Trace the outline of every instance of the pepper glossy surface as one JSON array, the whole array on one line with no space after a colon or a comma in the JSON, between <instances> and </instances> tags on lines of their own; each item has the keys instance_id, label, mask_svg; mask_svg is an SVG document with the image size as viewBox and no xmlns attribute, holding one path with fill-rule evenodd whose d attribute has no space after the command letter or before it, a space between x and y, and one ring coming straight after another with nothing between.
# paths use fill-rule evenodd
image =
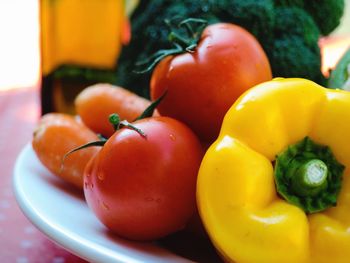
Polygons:
<instances>
[{"instance_id":1,"label":"pepper glossy surface","mask_svg":"<svg viewBox=\"0 0 350 263\"><path fill-rule=\"evenodd\" d=\"M218 139L212 144L205 155L199 172L197 188L197 200L200 214L206 228L214 244L223 257L230 262L327 262L346 262L350 257L350 177L349 173L350 161L350 94L346 91L326 89L308 80L295 78L291 79L279 78L260 84L249 90L236 101L225 116ZM277 194L274 182L274 163L276 156L289 146L301 140L307 136L316 143L330 147L336 159L345 166L341 190L337 200L337 205L324 211L310 215L298 207L287 202Z\"/></svg>"}]
</instances>

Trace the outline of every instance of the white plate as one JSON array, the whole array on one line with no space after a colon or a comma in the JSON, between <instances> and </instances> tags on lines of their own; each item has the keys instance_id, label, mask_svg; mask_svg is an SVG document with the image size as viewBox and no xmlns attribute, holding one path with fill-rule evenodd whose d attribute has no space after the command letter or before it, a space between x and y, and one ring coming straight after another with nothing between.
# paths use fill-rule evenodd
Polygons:
<instances>
[{"instance_id":1,"label":"white plate","mask_svg":"<svg viewBox=\"0 0 350 263\"><path fill-rule=\"evenodd\" d=\"M187 234L178 234L167 238L157 243L132 242L119 238L107 231L90 210L84 200L83 194L79 194L75 189L71 188L50 173L38 160L30 144L28 144L22 151L16 162L14 173L14 186L17 202L24 213L34 225L54 241L74 254L91 262L167 262L191 262L195 261L206 262L219 261L213 249L207 242Z\"/></svg>"}]
</instances>

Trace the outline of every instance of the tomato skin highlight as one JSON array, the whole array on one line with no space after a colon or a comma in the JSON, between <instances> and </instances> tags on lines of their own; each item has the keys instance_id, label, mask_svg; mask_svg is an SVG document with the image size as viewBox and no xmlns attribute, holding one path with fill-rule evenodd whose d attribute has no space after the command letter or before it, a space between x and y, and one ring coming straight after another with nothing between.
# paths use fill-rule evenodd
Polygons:
<instances>
[{"instance_id":1,"label":"tomato skin highlight","mask_svg":"<svg viewBox=\"0 0 350 263\"><path fill-rule=\"evenodd\" d=\"M134 240L154 240L184 228L196 210L196 182L198 169L203 155L203 151L198 139L190 129L178 121L167 117L152 117L135 122L134 125L145 133L146 137L142 136L134 130L124 128L116 132L106 143L101 150L89 163L86 168L84 178L84 192L88 204L102 223L113 232L122 237Z\"/></svg>"},{"instance_id":2,"label":"tomato skin highlight","mask_svg":"<svg viewBox=\"0 0 350 263\"><path fill-rule=\"evenodd\" d=\"M233 24L219 23L207 27L204 31L197 47L193 53L186 53L179 55L166 57L154 69L151 79L151 100L158 98L167 90L167 95L157 108L162 116L170 116L183 122L193 129L200 138L205 141L213 141L218 135L224 115L237 98L245 91L257 84L271 79L272 75L268 58L257 40L246 30Z\"/></svg>"}]
</instances>

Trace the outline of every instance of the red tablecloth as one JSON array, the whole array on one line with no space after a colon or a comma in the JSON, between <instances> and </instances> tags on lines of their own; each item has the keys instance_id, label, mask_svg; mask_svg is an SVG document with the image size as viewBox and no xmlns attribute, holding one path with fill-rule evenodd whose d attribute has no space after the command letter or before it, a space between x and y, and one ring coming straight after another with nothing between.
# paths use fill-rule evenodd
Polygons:
<instances>
[{"instance_id":1,"label":"red tablecloth","mask_svg":"<svg viewBox=\"0 0 350 263\"><path fill-rule=\"evenodd\" d=\"M0 91L0 192L0 261L8 263L40 263L86 262L81 259L71 254L48 239L31 224L21 212L16 203L12 187L12 181L13 169L15 162L17 156L26 143L30 141L34 127L39 117L40 110L39 105L39 96L38 88L23 88L15 90Z\"/></svg>"}]
</instances>

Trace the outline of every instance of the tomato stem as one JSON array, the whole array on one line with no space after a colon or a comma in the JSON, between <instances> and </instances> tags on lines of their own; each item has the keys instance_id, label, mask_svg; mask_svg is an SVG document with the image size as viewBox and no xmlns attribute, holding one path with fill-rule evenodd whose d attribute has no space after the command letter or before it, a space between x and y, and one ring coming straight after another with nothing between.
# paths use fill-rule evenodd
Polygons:
<instances>
[{"instance_id":1,"label":"tomato stem","mask_svg":"<svg viewBox=\"0 0 350 263\"><path fill-rule=\"evenodd\" d=\"M169 41L173 44L174 48L168 49L160 50L150 56L144 60L137 62L135 66L145 66L145 68L134 72L139 73L145 73L153 69L160 61L166 57L171 55L175 55L187 52L192 53L194 52L197 46L204 28L208 25L207 21L202 19L189 18L182 21L177 25L177 29L184 27L186 30L187 35L185 37L179 34L172 24L170 20L166 20L165 22L169 27L171 31L168 36Z\"/></svg>"},{"instance_id":2,"label":"tomato stem","mask_svg":"<svg viewBox=\"0 0 350 263\"><path fill-rule=\"evenodd\" d=\"M121 120L120 119L119 115L115 113L111 114L109 116L109 122L112 124L115 131L119 129L120 128L119 125Z\"/></svg>"},{"instance_id":3,"label":"tomato stem","mask_svg":"<svg viewBox=\"0 0 350 263\"><path fill-rule=\"evenodd\" d=\"M167 93L167 91L165 91L159 98L154 101L145 109L141 115L137 117L134 121L142 119L149 117L151 117L153 115L154 111L161 101L163 100Z\"/></svg>"},{"instance_id":4,"label":"tomato stem","mask_svg":"<svg viewBox=\"0 0 350 263\"><path fill-rule=\"evenodd\" d=\"M193 43L193 40L185 38L176 33L177 32L172 31L168 36L169 41L170 41L177 44L181 47L181 50L185 50L187 47L192 46L195 44L196 47L198 45L195 43Z\"/></svg>"},{"instance_id":5,"label":"tomato stem","mask_svg":"<svg viewBox=\"0 0 350 263\"><path fill-rule=\"evenodd\" d=\"M61 165L59 173L61 173L62 172L64 167L64 163L67 157L71 155L73 153L80 150L91 147L98 146L102 147L106 143L107 139L103 138L102 140L102 137L99 141L95 141L91 142L85 144L74 148L68 152L64 155L61 161Z\"/></svg>"},{"instance_id":6,"label":"tomato stem","mask_svg":"<svg viewBox=\"0 0 350 263\"><path fill-rule=\"evenodd\" d=\"M114 113L109 116L109 121L113 126L115 130L116 131L120 129L125 127L126 128L133 130L140 134L141 136L145 138L147 137L145 133L143 131L132 124L125 120L121 121L119 115L115 113Z\"/></svg>"},{"instance_id":7,"label":"tomato stem","mask_svg":"<svg viewBox=\"0 0 350 263\"><path fill-rule=\"evenodd\" d=\"M109 118L109 122L113 125L115 131L116 131L124 127L135 131L141 135L142 137L146 138L147 136L142 130L138 128L134 125L125 120L121 120L119 115L115 113L111 114L110 114ZM71 154L79 150L90 147L97 146L104 146L104 145L108 139L103 136L104 135L98 134L98 136L99 140L97 141L90 142L72 149L63 156L61 164L60 172L63 170L64 164L65 159ZM150 104L144 111L141 115L137 117L134 121L140 120L152 116L156 108L166 95L168 91L165 91L164 94Z\"/></svg>"}]
</instances>

